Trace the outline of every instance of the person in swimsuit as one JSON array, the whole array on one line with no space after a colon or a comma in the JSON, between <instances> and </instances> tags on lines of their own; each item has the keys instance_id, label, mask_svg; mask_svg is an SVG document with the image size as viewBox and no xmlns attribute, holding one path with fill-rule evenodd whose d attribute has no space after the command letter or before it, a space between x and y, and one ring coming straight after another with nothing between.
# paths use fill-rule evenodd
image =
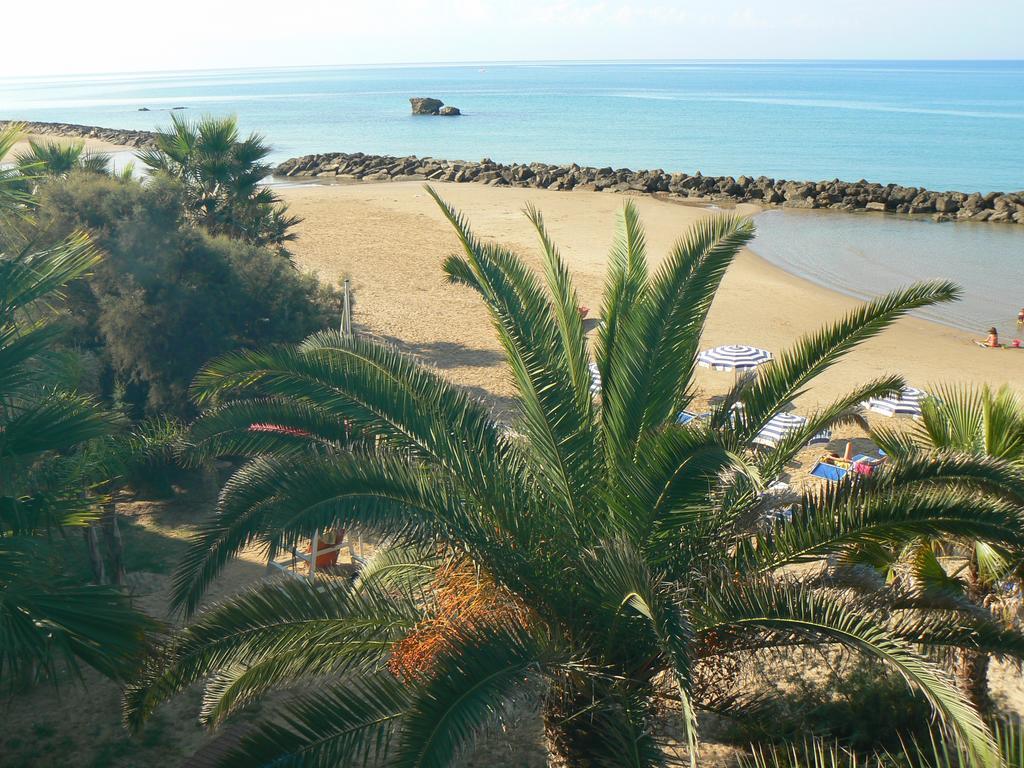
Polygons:
<instances>
[{"instance_id":1,"label":"person in swimsuit","mask_svg":"<svg viewBox=\"0 0 1024 768\"><path fill-rule=\"evenodd\" d=\"M988 331L988 338L984 341L975 341L980 346L990 348L1000 348L1001 346L998 336L998 332L995 327L991 327Z\"/></svg>"}]
</instances>

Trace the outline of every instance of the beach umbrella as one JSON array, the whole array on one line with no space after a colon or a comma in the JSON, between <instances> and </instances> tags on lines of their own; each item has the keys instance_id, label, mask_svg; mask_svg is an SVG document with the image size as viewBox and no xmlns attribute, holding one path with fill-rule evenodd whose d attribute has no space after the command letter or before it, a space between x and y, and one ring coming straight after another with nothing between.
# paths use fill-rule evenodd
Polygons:
<instances>
[{"instance_id":1,"label":"beach umbrella","mask_svg":"<svg viewBox=\"0 0 1024 768\"><path fill-rule=\"evenodd\" d=\"M781 412L773 416L752 442L769 447L774 447L791 433L805 427L808 421L805 417L794 414ZM832 436L831 430L825 429L812 436L808 441L808 445L831 442Z\"/></svg>"},{"instance_id":2,"label":"beach umbrella","mask_svg":"<svg viewBox=\"0 0 1024 768\"><path fill-rule=\"evenodd\" d=\"M832 431L829 429L824 429L811 437L807 444L809 445L820 444L826 444L832 442Z\"/></svg>"},{"instance_id":3,"label":"beach umbrella","mask_svg":"<svg viewBox=\"0 0 1024 768\"><path fill-rule=\"evenodd\" d=\"M759 366L772 360L772 353L766 350L746 345L725 345L702 351L697 358L698 365L720 371L732 371L735 379L740 371L747 371L754 370Z\"/></svg>"},{"instance_id":4,"label":"beach umbrella","mask_svg":"<svg viewBox=\"0 0 1024 768\"><path fill-rule=\"evenodd\" d=\"M922 411L921 403L929 395L922 390L910 387L904 387L899 394L878 398L871 398L864 403L868 409L889 417L902 416L910 416L915 417L920 416Z\"/></svg>"},{"instance_id":5,"label":"beach umbrella","mask_svg":"<svg viewBox=\"0 0 1024 768\"><path fill-rule=\"evenodd\" d=\"M752 441L755 443L769 447L776 447L787 435L804 427L808 420L804 417L794 414L781 412L773 416Z\"/></svg>"},{"instance_id":6,"label":"beach umbrella","mask_svg":"<svg viewBox=\"0 0 1024 768\"><path fill-rule=\"evenodd\" d=\"M602 386L599 368L595 362L590 362L588 366L591 378L590 390L593 396L601 393Z\"/></svg>"}]
</instances>

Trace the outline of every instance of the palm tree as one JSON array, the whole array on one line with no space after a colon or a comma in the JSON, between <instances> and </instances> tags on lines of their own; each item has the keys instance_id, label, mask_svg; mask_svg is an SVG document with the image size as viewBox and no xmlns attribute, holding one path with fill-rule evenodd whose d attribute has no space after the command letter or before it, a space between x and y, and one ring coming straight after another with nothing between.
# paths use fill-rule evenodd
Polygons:
<instances>
[{"instance_id":1,"label":"palm tree","mask_svg":"<svg viewBox=\"0 0 1024 768\"><path fill-rule=\"evenodd\" d=\"M86 152L84 141L62 143L50 140L41 142L30 138L28 150L17 155L15 159L19 169L25 177L37 177L66 178L72 171L81 170L103 174L111 173L110 156L104 153L96 153Z\"/></svg>"},{"instance_id":2,"label":"palm tree","mask_svg":"<svg viewBox=\"0 0 1024 768\"><path fill-rule=\"evenodd\" d=\"M25 187L25 181L22 171L16 166L1 164L0 169L0 217L6 217L21 210L31 202L31 197ZM0 130L0 164L11 154L23 133L24 125L20 123L9 123Z\"/></svg>"},{"instance_id":3,"label":"palm tree","mask_svg":"<svg viewBox=\"0 0 1024 768\"><path fill-rule=\"evenodd\" d=\"M83 585L62 574L60 564L55 562L45 535L56 529L85 526L96 517L102 499L93 491L94 470L82 450L89 442L109 436L119 423L89 399L63 389L54 381L53 366L46 354L60 334L45 310L63 285L89 271L99 258L86 236L76 236L50 250L0 255L0 677L30 678L84 663L107 675L122 678L134 670L147 648L147 635L155 626L145 615L135 610L126 595L112 588Z\"/></svg>"},{"instance_id":4,"label":"palm tree","mask_svg":"<svg viewBox=\"0 0 1024 768\"><path fill-rule=\"evenodd\" d=\"M766 422L836 360L913 308L951 299L958 289L945 282L921 284L883 296L795 344L750 381L740 381L706 421L676 427L674 416L694 398L693 374L705 319L725 269L754 232L750 221L727 216L702 220L679 242L659 270L649 271L643 232L635 208L628 204L610 262L595 353L602 384L599 402L591 395L590 353L570 275L536 211L529 211L546 255L541 278L506 248L477 240L459 214L436 198L461 239L462 251L443 265L451 283L477 290L488 309L518 391L520 418L513 431L495 421L485 405L391 347L330 333L316 334L298 347L241 352L213 361L194 382L197 399L211 407L192 428L195 454L250 457L223 488L217 516L197 535L174 581L174 604L190 614L225 563L251 544L284 551L321 529L359 526L384 542L354 583L265 583L204 612L172 640L126 695L126 721L138 728L159 703L198 681L208 679L201 717L213 726L275 688L314 689L283 707L228 752L221 765L363 765L372 757L389 766L447 766L488 726L526 699L538 702L556 765L662 765L651 723L666 707L682 724L696 765L698 711L706 695L693 682L700 665L729 654L784 650L803 645L836 645L881 658L921 690L976 765L997 766L994 743L980 719L918 646L978 645L1020 654L1021 637L962 611L882 589L863 592L791 565L814 562L863 542L966 531L999 545L1024 541L1019 507L953 487L931 488L933 478L1005 479L1004 467L964 457L904 464L894 473L803 495L792 524L766 523L760 490L812 436L870 395L900 388L898 376L870 382L811 415L806 428L771 451L755 454L746 447Z\"/></svg>"},{"instance_id":5,"label":"palm tree","mask_svg":"<svg viewBox=\"0 0 1024 768\"><path fill-rule=\"evenodd\" d=\"M265 161L271 150L261 135L254 133L240 140L236 118L205 117L195 122L173 115L170 131L157 131L155 148L141 151L138 157L153 171L165 173L181 181L186 191L188 216L214 234L223 234L259 245L282 245L296 236L289 230L302 220L290 214L274 193L261 183L273 170Z\"/></svg>"},{"instance_id":6,"label":"palm tree","mask_svg":"<svg viewBox=\"0 0 1024 768\"><path fill-rule=\"evenodd\" d=\"M1016 394L1006 387L994 392L988 386L981 389L947 385L934 388L933 395L923 403L921 418L909 432L879 428L875 430L872 437L897 461L944 453L966 454L1024 467L1024 404ZM920 588L968 599L982 610L995 608L1008 590L1020 591L1020 578L1024 564L1024 551L1008 547L996 547L983 539L943 537L917 540L905 549L890 549L882 560L875 554L874 563L890 571L901 562L908 564L914 581ZM993 707L988 688L989 654L969 649L959 651L956 667L960 687L977 708L987 712ZM1012 494L1013 490L996 487L988 490L996 494ZM940 559L942 553L951 557Z\"/></svg>"}]
</instances>

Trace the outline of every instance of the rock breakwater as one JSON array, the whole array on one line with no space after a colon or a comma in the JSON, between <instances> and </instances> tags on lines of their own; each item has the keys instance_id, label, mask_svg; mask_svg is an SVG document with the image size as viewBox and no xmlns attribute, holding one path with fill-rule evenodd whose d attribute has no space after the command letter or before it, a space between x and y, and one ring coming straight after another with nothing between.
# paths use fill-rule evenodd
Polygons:
<instances>
[{"instance_id":1,"label":"rock breakwater","mask_svg":"<svg viewBox=\"0 0 1024 768\"><path fill-rule=\"evenodd\" d=\"M0 129L4 128L13 123L22 124L24 131L31 134L77 138L89 138L101 140L109 143L132 148L147 148L155 146L155 133L148 131L118 129L62 123L9 121L0 121Z\"/></svg>"},{"instance_id":2,"label":"rock breakwater","mask_svg":"<svg viewBox=\"0 0 1024 768\"><path fill-rule=\"evenodd\" d=\"M536 163L496 163L487 158L478 162L445 160L430 157L375 155L336 152L301 156L284 161L274 170L274 176L300 178L328 178L369 181L416 180L481 183L496 186L511 186L555 190L580 190L659 194L672 198L709 202L753 203L768 206L851 211L862 210L928 216L940 221L962 220L1024 224L1024 191L1009 193L936 192L922 188L867 182L823 181L815 182L745 176L709 176L653 170L618 169Z\"/></svg>"}]
</instances>

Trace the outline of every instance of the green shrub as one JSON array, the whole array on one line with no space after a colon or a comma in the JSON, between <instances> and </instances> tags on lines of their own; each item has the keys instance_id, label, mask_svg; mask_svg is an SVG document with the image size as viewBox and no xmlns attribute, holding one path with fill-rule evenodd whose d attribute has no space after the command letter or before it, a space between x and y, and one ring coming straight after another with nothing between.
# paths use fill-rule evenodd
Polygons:
<instances>
[{"instance_id":1,"label":"green shrub","mask_svg":"<svg viewBox=\"0 0 1024 768\"><path fill-rule=\"evenodd\" d=\"M67 295L74 340L80 348L95 352L106 364L101 390L111 400L120 400L133 417L157 413L188 414L187 388L200 365L225 351L277 342L292 342L337 321L339 306L337 293L319 285L314 276L302 274L276 251L220 237L213 237L187 223L182 215L183 191L179 183L163 176L144 183L77 172L65 180L50 181L39 190L34 237L53 241L76 229L87 229L107 256L92 276L71 287Z\"/></svg>"},{"instance_id":2,"label":"green shrub","mask_svg":"<svg viewBox=\"0 0 1024 768\"><path fill-rule=\"evenodd\" d=\"M737 718L728 738L739 743L801 744L812 737L834 742L856 753L900 752L904 743L913 742L928 743L931 734L932 712L926 699L910 690L902 678L874 662L858 661L830 684L810 683L802 679L790 681L795 689L792 695L777 698L750 709Z\"/></svg>"}]
</instances>

